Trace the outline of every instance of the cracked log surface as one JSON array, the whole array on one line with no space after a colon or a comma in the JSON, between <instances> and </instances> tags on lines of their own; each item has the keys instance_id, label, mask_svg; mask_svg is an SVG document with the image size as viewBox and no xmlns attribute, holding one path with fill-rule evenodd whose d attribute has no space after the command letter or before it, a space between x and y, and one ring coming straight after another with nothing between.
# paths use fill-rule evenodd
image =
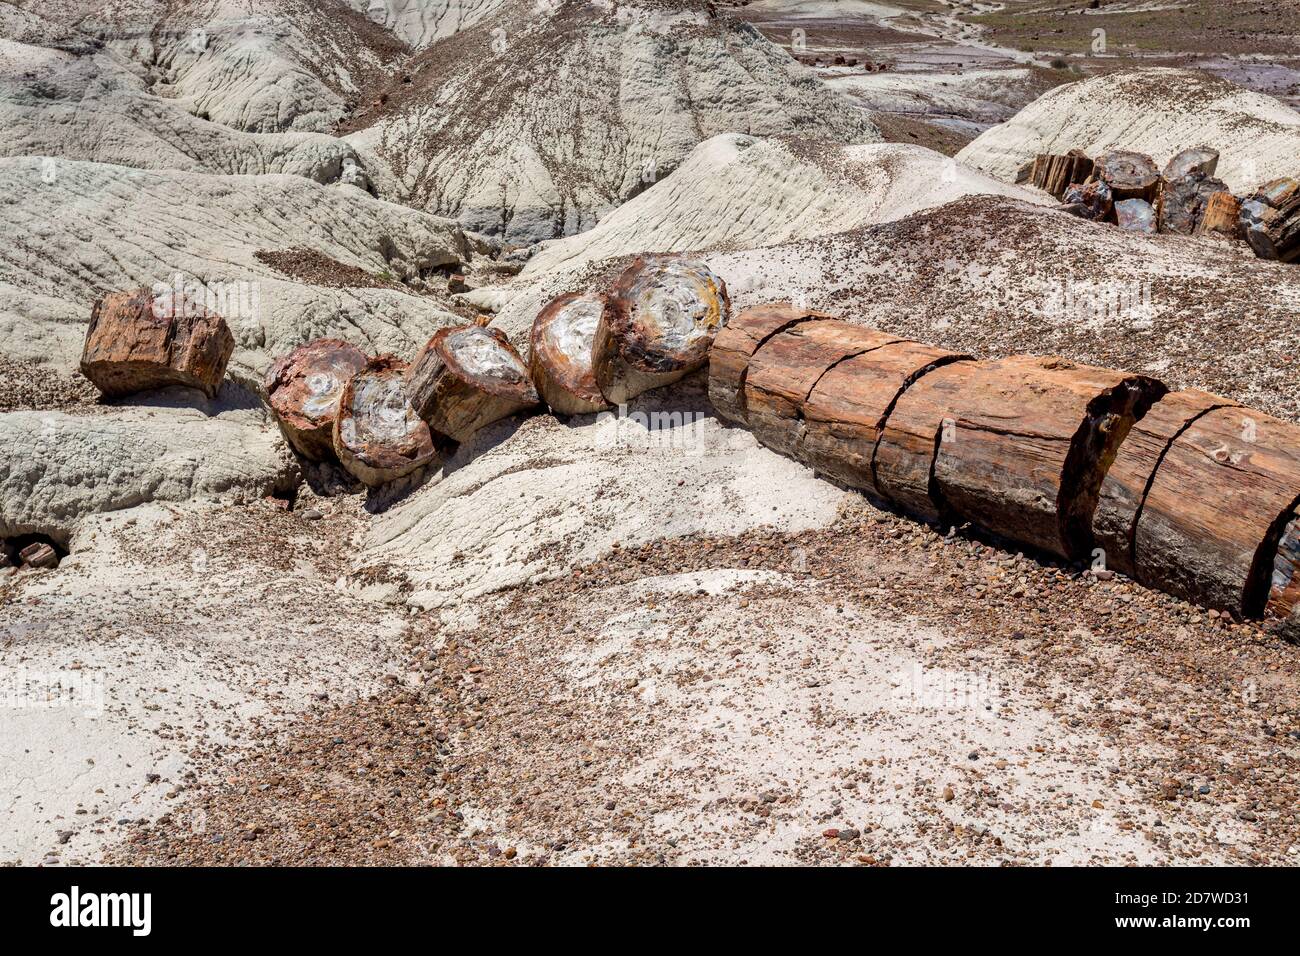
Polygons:
<instances>
[{"instance_id":1,"label":"cracked log surface","mask_svg":"<svg viewBox=\"0 0 1300 956\"><path fill-rule=\"evenodd\" d=\"M596 380L592 364L592 353L596 329L608 300L603 294L566 293L552 300L539 313L530 331L529 372L540 397L554 413L566 415L574 415L599 412L608 406Z\"/></svg>"},{"instance_id":2,"label":"cracked log surface","mask_svg":"<svg viewBox=\"0 0 1300 956\"><path fill-rule=\"evenodd\" d=\"M372 488L406 476L435 460L437 455L429 428L407 401L404 379L407 364L389 354L370 359L362 370L348 380L341 394L333 434L334 449L341 464L356 478Z\"/></svg>"}]
</instances>

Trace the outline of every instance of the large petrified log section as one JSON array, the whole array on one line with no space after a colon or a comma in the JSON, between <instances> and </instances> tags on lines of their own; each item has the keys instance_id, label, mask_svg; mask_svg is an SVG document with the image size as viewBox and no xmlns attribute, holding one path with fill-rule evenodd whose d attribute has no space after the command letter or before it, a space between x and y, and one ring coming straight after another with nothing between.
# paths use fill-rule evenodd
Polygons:
<instances>
[{"instance_id":1,"label":"large petrified log section","mask_svg":"<svg viewBox=\"0 0 1300 956\"><path fill-rule=\"evenodd\" d=\"M1241 215L1241 201L1229 191L1217 192L1209 198L1205 206L1204 212L1196 229L1197 235L1217 234L1233 238L1239 237L1241 233L1240 219Z\"/></svg>"},{"instance_id":2,"label":"large petrified log section","mask_svg":"<svg viewBox=\"0 0 1300 956\"><path fill-rule=\"evenodd\" d=\"M1300 514L1290 520L1283 529L1273 564L1270 593L1266 608L1266 615L1272 619L1280 632L1291 641L1300 643Z\"/></svg>"},{"instance_id":3,"label":"large petrified log section","mask_svg":"<svg viewBox=\"0 0 1300 956\"><path fill-rule=\"evenodd\" d=\"M1230 400L1197 390L1185 390L1166 394L1133 426L1117 454L1101 486L1093 522L1094 546L1100 549L1105 568L1134 577L1136 573L1133 551L1137 524L1147 494L1159 466L1173 441L1199 417L1214 409L1236 405Z\"/></svg>"},{"instance_id":4,"label":"large petrified log section","mask_svg":"<svg viewBox=\"0 0 1300 956\"><path fill-rule=\"evenodd\" d=\"M772 337L801 323L816 320L834 319L828 315L796 307L787 301L753 307L740 312L717 333L709 355L709 396L712 404L722 418L737 424L747 424L745 390L751 357Z\"/></svg>"},{"instance_id":5,"label":"large petrified log section","mask_svg":"<svg viewBox=\"0 0 1300 956\"><path fill-rule=\"evenodd\" d=\"M80 372L107 396L116 397L174 384L197 388L211 399L217 395L234 347L234 338L223 318L173 289L157 294L149 288L107 294L94 304L80 362Z\"/></svg>"},{"instance_id":6,"label":"large petrified log section","mask_svg":"<svg viewBox=\"0 0 1300 956\"><path fill-rule=\"evenodd\" d=\"M390 354L370 359L362 370L348 380L340 395L333 435L334 451L344 467L367 486L376 487L405 476L434 461L437 455L430 430L407 400L405 386L406 363Z\"/></svg>"},{"instance_id":7,"label":"large petrified log section","mask_svg":"<svg viewBox=\"0 0 1300 956\"><path fill-rule=\"evenodd\" d=\"M1094 175L1109 187L1116 202L1129 199L1140 199L1150 203L1155 200L1161 179L1160 173L1150 156L1136 152L1119 150L1105 153L1096 159Z\"/></svg>"},{"instance_id":8,"label":"large petrified log section","mask_svg":"<svg viewBox=\"0 0 1300 956\"><path fill-rule=\"evenodd\" d=\"M715 333L728 321L730 305L724 282L703 264L680 258L637 258L617 279L599 324L593 346L593 365L597 383L604 397L614 404L622 404L644 391L673 383L706 363Z\"/></svg>"},{"instance_id":9,"label":"large petrified log section","mask_svg":"<svg viewBox=\"0 0 1300 956\"><path fill-rule=\"evenodd\" d=\"M447 436L458 442L467 441L479 428L537 404L540 399L523 362L501 329L470 325L439 330L426 344L410 366L406 380L407 396L413 408L435 433Z\"/></svg>"},{"instance_id":10,"label":"large petrified log section","mask_svg":"<svg viewBox=\"0 0 1300 956\"><path fill-rule=\"evenodd\" d=\"M1095 163L1080 150L1073 150L1066 154L1039 154L1035 157L1029 178L1033 185L1060 199L1071 185L1084 183L1093 173Z\"/></svg>"},{"instance_id":11,"label":"large petrified log section","mask_svg":"<svg viewBox=\"0 0 1300 956\"><path fill-rule=\"evenodd\" d=\"M1101 484L1119 447L1133 425L1165 390L1164 385L1144 376L1080 365L1055 357L1018 357L954 366L968 376L961 399L953 411L951 427L942 431L934 464L934 480L946 506L989 531L1070 559L1086 558L1092 550L1092 518Z\"/></svg>"},{"instance_id":12,"label":"large petrified log section","mask_svg":"<svg viewBox=\"0 0 1300 956\"><path fill-rule=\"evenodd\" d=\"M1133 541L1137 580L1204 605L1243 617L1260 617L1267 601L1272 566L1285 522L1300 499L1300 427L1250 409L1228 406L1204 413L1173 441L1159 465L1142 506Z\"/></svg>"},{"instance_id":13,"label":"large petrified log section","mask_svg":"<svg viewBox=\"0 0 1300 956\"><path fill-rule=\"evenodd\" d=\"M333 456L332 434L340 396L347 381L365 366L368 357L361 350L342 340L325 338L304 344L278 360L267 373L264 383L272 409L286 438L300 454L312 461L323 461Z\"/></svg>"},{"instance_id":14,"label":"large petrified log section","mask_svg":"<svg viewBox=\"0 0 1300 956\"><path fill-rule=\"evenodd\" d=\"M550 301L536 316L530 335L529 371L540 397L555 414L572 415L598 412L609 406L597 384L592 364L592 353L596 329L607 302L605 295L569 293Z\"/></svg>"},{"instance_id":15,"label":"large petrified log section","mask_svg":"<svg viewBox=\"0 0 1300 956\"><path fill-rule=\"evenodd\" d=\"M802 435L805 403L822 377L839 363L897 341L899 337L839 321L813 321L797 324L771 337L751 358L744 394L748 427L761 442L783 453L794 456Z\"/></svg>"},{"instance_id":16,"label":"large petrified log section","mask_svg":"<svg viewBox=\"0 0 1300 956\"><path fill-rule=\"evenodd\" d=\"M1266 183L1242 204L1242 221L1248 241L1259 257L1287 262L1300 262L1300 179L1283 178Z\"/></svg>"},{"instance_id":17,"label":"large petrified log section","mask_svg":"<svg viewBox=\"0 0 1300 956\"><path fill-rule=\"evenodd\" d=\"M885 497L878 484L876 473L876 452L885 423L902 395L917 379L942 366L970 358L970 356L907 340L884 345L843 361L823 375L804 404L805 426L800 457L811 467L843 483ZM932 456L933 443L928 450Z\"/></svg>"}]
</instances>

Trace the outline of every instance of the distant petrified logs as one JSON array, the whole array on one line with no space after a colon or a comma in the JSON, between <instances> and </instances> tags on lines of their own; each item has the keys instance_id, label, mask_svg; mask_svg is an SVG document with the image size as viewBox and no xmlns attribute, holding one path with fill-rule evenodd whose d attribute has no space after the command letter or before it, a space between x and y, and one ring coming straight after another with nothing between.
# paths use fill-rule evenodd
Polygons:
<instances>
[{"instance_id":1,"label":"distant petrified logs","mask_svg":"<svg viewBox=\"0 0 1300 956\"><path fill-rule=\"evenodd\" d=\"M1114 207L1117 224L1124 231L1142 234L1155 234L1157 230L1157 222L1156 211L1152 205L1144 200L1138 199L1127 199L1115 203Z\"/></svg>"},{"instance_id":2,"label":"distant petrified logs","mask_svg":"<svg viewBox=\"0 0 1300 956\"><path fill-rule=\"evenodd\" d=\"M1259 617L1265 607L1278 534L1300 497L1300 427L1250 409L1225 406L1208 412L1189 425L1170 445L1145 496L1134 539L1134 562L1141 582L1210 607L1247 617Z\"/></svg>"},{"instance_id":3,"label":"distant petrified logs","mask_svg":"<svg viewBox=\"0 0 1300 956\"><path fill-rule=\"evenodd\" d=\"M598 326L593 347L593 365L597 383L603 395L612 403L620 404L645 391L675 382L706 363L714 334L727 323L730 306L724 282L702 263L672 258L638 258L619 276Z\"/></svg>"},{"instance_id":4,"label":"distant petrified logs","mask_svg":"<svg viewBox=\"0 0 1300 956\"><path fill-rule=\"evenodd\" d=\"M1116 451L1134 423L1166 389L1149 377L1071 363L1061 358L1020 356L987 362L950 365L951 372L968 377L953 408L951 427L942 431L935 458L934 479L945 505L989 531L1070 559L1086 558L1092 549L1092 520L1100 486Z\"/></svg>"},{"instance_id":5,"label":"distant petrified logs","mask_svg":"<svg viewBox=\"0 0 1300 956\"><path fill-rule=\"evenodd\" d=\"M1285 638L1295 643L1300 643L1300 514L1290 519L1282 531L1272 569L1269 598L1266 607L1266 615Z\"/></svg>"},{"instance_id":6,"label":"distant petrified logs","mask_svg":"<svg viewBox=\"0 0 1300 956\"><path fill-rule=\"evenodd\" d=\"M1151 157L1140 153L1128 151L1110 151L1099 156L1095 163L1094 175L1111 189L1114 200L1140 199L1150 202L1154 202L1161 178L1160 173Z\"/></svg>"},{"instance_id":7,"label":"distant petrified logs","mask_svg":"<svg viewBox=\"0 0 1300 956\"><path fill-rule=\"evenodd\" d=\"M1283 178L1271 181L1259 189L1242 204L1242 222L1248 242L1259 257L1287 262L1300 261L1300 179Z\"/></svg>"},{"instance_id":8,"label":"distant petrified logs","mask_svg":"<svg viewBox=\"0 0 1300 956\"><path fill-rule=\"evenodd\" d=\"M1066 154L1037 154L1031 169L1029 178L1033 185L1060 199L1070 186L1077 183L1082 183L1092 175L1094 168L1094 163L1087 155L1078 150L1073 150Z\"/></svg>"},{"instance_id":9,"label":"distant petrified logs","mask_svg":"<svg viewBox=\"0 0 1300 956\"><path fill-rule=\"evenodd\" d=\"M592 353L596 328L607 302L604 295L569 293L554 299L543 308L534 321L530 336L529 370L534 384L542 400L557 414L571 415L599 412L608 405L598 387L592 366Z\"/></svg>"},{"instance_id":10,"label":"distant petrified logs","mask_svg":"<svg viewBox=\"0 0 1300 956\"><path fill-rule=\"evenodd\" d=\"M267 373L264 382L271 406L286 438L308 460L324 461L333 455L333 431L340 395L347 381L366 365L367 357L361 350L340 339L316 339L300 346L278 360Z\"/></svg>"},{"instance_id":11,"label":"distant petrified logs","mask_svg":"<svg viewBox=\"0 0 1300 956\"><path fill-rule=\"evenodd\" d=\"M93 307L80 364L81 372L107 396L120 396L171 385L182 385L199 389L211 399L216 396L234 347L234 338L223 319L182 294L170 289L157 294L150 289L144 288L105 295Z\"/></svg>"},{"instance_id":12,"label":"distant petrified logs","mask_svg":"<svg viewBox=\"0 0 1300 956\"><path fill-rule=\"evenodd\" d=\"M802 437L804 406L810 394L824 375L840 362L900 340L898 336L839 321L815 321L796 324L770 338L751 358L745 386L745 403L748 428L764 444L787 455L797 456L797 447Z\"/></svg>"},{"instance_id":13,"label":"distant petrified logs","mask_svg":"<svg viewBox=\"0 0 1300 956\"><path fill-rule=\"evenodd\" d=\"M434 461L437 456L429 428L407 401L404 378L407 368L405 363L390 354L373 358L345 384L339 398L339 409L334 423L333 446L339 460L347 470L366 485L376 487L405 476Z\"/></svg>"},{"instance_id":14,"label":"distant petrified logs","mask_svg":"<svg viewBox=\"0 0 1300 956\"><path fill-rule=\"evenodd\" d=\"M1163 178L1170 182L1188 177L1203 178L1213 177L1217 169L1220 153L1210 147L1198 147L1183 150L1171 158L1163 170Z\"/></svg>"},{"instance_id":15,"label":"distant petrified logs","mask_svg":"<svg viewBox=\"0 0 1300 956\"><path fill-rule=\"evenodd\" d=\"M887 344L840 362L819 379L804 405L804 427L801 456L805 463L847 485L885 497L876 480L875 454L883 429L901 396L922 376L945 365L971 357L909 340Z\"/></svg>"},{"instance_id":16,"label":"distant petrified logs","mask_svg":"<svg viewBox=\"0 0 1300 956\"><path fill-rule=\"evenodd\" d=\"M751 358L772 337L801 323L816 320L838 321L827 315L795 306L787 301L753 307L740 312L717 333L709 355L709 396L714 407L724 419L741 424L747 421L745 390Z\"/></svg>"},{"instance_id":17,"label":"distant petrified logs","mask_svg":"<svg viewBox=\"0 0 1300 956\"><path fill-rule=\"evenodd\" d=\"M1105 568L1136 578L1133 551L1137 525L1148 489L1170 445L1178 435L1200 416L1214 409L1236 405L1230 399L1195 390L1187 390L1169 393L1156 402L1145 415L1135 423L1121 446L1101 486L1093 521L1094 545L1102 550Z\"/></svg>"},{"instance_id":18,"label":"distant petrified logs","mask_svg":"<svg viewBox=\"0 0 1300 956\"><path fill-rule=\"evenodd\" d=\"M458 442L465 442L480 428L538 403L539 397L521 358L500 329L470 325L439 330L425 345L410 366L406 381L407 394L413 407L435 433L447 436Z\"/></svg>"},{"instance_id":19,"label":"distant petrified logs","mask_svg":"<svg viewBox=\"0 0 1300 956\"><path fill-rule=\"evenodd\" d=\"M1076 207L1070 211L1083 218L1098 221L1106 219L1113 210L1113 201L1110 189L1103 181L1095 180L1089 183L1072 185L1065 190L1063 200L1066 205Z\"/></svg>"},{"instance_id":20,"label":"distant petrified logs","mask_svg":"<svg viewBox=\"0 0 1300 956\"><path fill-rule=\"evenodd\" d=\"M1229 191L1219 191L1208 197L1202 217L1196 229L1197 235L1216 234L1236 238L1241 235L1241 201Z\"/></svg>"},{"instance_id":21,"label":"distant petrified logs","mask_svg":"<svg viewBox=\"0 0 1300 956\"><path fill-rule=\"evenodd\" d=\"M1192 235L1197 231L1211 199L1220 194L1231 195L1223 182L1217 179L1200 176L1186 176L1178 179L1166 181L1161 190L1158 209L1158 228L1160 232Z\"/></svg>"}]
</instances>

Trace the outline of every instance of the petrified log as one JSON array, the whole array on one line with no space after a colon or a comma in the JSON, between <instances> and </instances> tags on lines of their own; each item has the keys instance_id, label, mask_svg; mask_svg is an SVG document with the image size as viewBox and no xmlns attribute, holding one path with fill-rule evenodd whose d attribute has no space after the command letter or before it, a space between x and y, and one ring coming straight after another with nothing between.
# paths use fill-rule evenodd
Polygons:
<instances>
[{"instance_id":1,"label":"petrified log","mask_svg":"<svg viewBox=\"0 0 1300 956\"><path fill-rule=\"evenodd\" d=\"M1125 199L1115 203L1114 208L1117 224L1121 230L1141 234L1155 234L1157 230L1156 213L1154 207L1146 201L1141 199Z\"/></svg>"},{"instance_id":2,"label":"petrified log","mask_svg":"<svg viewBox=\"0 0 1300 956\"><path fill-rule=\"evenodd\" d=\"M376 487L405 476L434 461L437 455L430 430L407 400L405 386L406 363L390 354L369 359L364 368L347 381L341 393L333 433L334 451L344 467L367 486Z\"/></svg>"},{"instance_id":3,"label":"petrified log","mask_svg":"<svg viewBox=\"0 0 1300 956\"><path fill-rule=\"evenodd\" d=\"M1170 159L1163 171L1163 177L1168 183L1187 177L1205 178L1214 177L1220 156L1218 151L1208 147L1198 147L1183 150Z\"/></svg>"},{"instance_id":4,"label":"petrified log","mask_svg":"<svg viewBox=\"0 0 1300 956\"><path fill-rule=\"evenodd\" d=\"M1283 529L1273 563L1269 598L1266 607L1266 616L1273 622L1273 626L1287 639L1295 643L1300 643L1300 514L1290 520Z\"/></svg>"},{"instance_id":5,"label":"petrified log","mask_svg":"<svg viewBox=\"0 0 1300 956\"><path fill-rule=\"evenodd\" d=\"M297 451L310 460L323 461L333 456L333 429L341 392L346 382L366 365L367 357L361 350L340 339L318 339L300 346L278 360L267 373L264 383L272 409L286 438Z\"/></svg>"},{"instance_id":6,"label":"petrified log","mask_svg":"<svg viewBox=\"0 0 1300 956\"><path fill-rule=\"evenodd\" d=\"M706 363L714 334L727 323L730 307L725 285L705 264L682 259L657 257L636 259L617 279L597 329L593 349L593 365L598 386L610 403L621 404L645 391L675 382Z\"/></svg>"},{"instance_id":7,"label":"petrified log","mask_svg":"<svg viewBox=\"0 0 1300 956\"><path fill-rule=\"evenodd\" d=\"M831 316L796 307L786 301L752 307L741 312L717 332L709 354L709 396L712 404L723 419L740 424L747 423L745 388L751 358L770 338L801 323L816 320L838 321Z\"/></svg>"},{"instance_id":8,"label":"petrified log","mask_svg":"<svg viewBox=\"0 0 1300 956\"><path fill-rule=\"evenodd\" d=\"M1100 487L1118 447L1134 424L1167 389L1150 377L1076 364L1057 357L1020 356L993 361L952 365L967 377L953 412L952 428L942 430L934 464L934 480L945 505L988 531L1072 560L1088 556L1092 547L1092 520Z\"/></svg>"},{"instance_id":9,"label":"petrified log","mask_svg":"<svg viewBox=\"0 0 1300 956\"><path fill-rule=\"evenodd\" d=\"M412 406L433 431L459 442L467 441L479 428L537 404L540 399L523 362L501 329L471 325L438 330L426 344L412 363L407 374L407 394Z\"/></svg>"},{"instance_id":10,"label":"petrified log","mask_svg":"<svg viewBox=\"0 0 1300 956\"><path fill-rule=\"evenodd\" d=\"M569 293L552 300L538 313L530 334L529 372L540 397L556 414L573 415L597 412L609 406L597 385L592 365L592 351L596 329L606 304L605 295Z\"/></svg>"},{"instance_id":11,"label":"petrified log","mask_svg":"<svg viewBox=\"0 0 1300 956\"><path fill-rule=\"evenodd\" d=\"M1219 234L1235 238L1241 235L1240 217L1241 213L1241 201L1227 190L1214 193L1208 198L1202 217L1196 229L1197 235Z\"/></svg>"},{"instance_id":12,"label":"petrified log","mask_svg":"<svg viewBox=\"0 0 1300 956\"><path fill-rule=\"evenodd\" d=\"M1113 208L1112 194L1109 187L1103 182L1095 180L1085 184L1074 184L1067 188L1063 196L1065 204L1079 207L1075 214L1094 221L1101 221L1109 216Z\"/></svg>"},{"instance_id":13,"label":"petrified log","mask_svg":"<svg viewBox=\"0 0 1300 956\"><path fill-rule=\"evenodd\" d=\"M1300 179L1283 178L1271 181L1256 191L1242 206L1242 222L1248 242L1259 257L1289 262L1300 261Z\"/></svg>"},{"instance_id":14,"label":"petrified log","mask_svg":"<svg viewBox=\"0 0 1300 956\"><path fill-rule=\"evenodd\" d=\"M1211 199L1218 194L1230 194L1225 184L1221 180L1199 176L1186 176L1179 179L1166 181L1162 187L1157 211L1158 231L1192 236L1196 232Z\"/></svg>"},{"instance_id":15,"label":"petrified log","mask_svg":"<svg viewBox=\"0 0 1300 956\"><path fill-rule=\"evenodd\" d=\"M901 339L897 336L840 321L828 320L797 324L771 337L752 357L745 386L745 399L748 428L763 444L784 454L795 457L802 436L804 405L817 383L835 364Z\"/></svg>"},{"instance_id":16,"label":"petrified log","mask_svg":"<svg viewBox=\"0 0 1300 956\"><path fill-rule=\"evenodd\" d=\"M1160 180L1160 174L1150 156L1132 151L1110 151L1099 156L1095 163L1094 175L1111 189L1114 200L1140 199L1150 202L1154 201Z\"/></svg>"},{"instance_id":17,"label":"petrified log","mask_svg":"<svg viewBox=\"0 0 1300 956\"><path fill-rule=\"evenodd\" d=\"M1079 150L1073 150L1066 154L1040 154L1036 156L1030 175L1031 183L1059 199L1063 196L1067 188L1076 183L1082 183L1092 175L1094 167L1093 161Z\"/></svg>"},{"instance_id":18,"label":"petrified log","mask_svg":"<svg viewBox=\"0 0 1300 956\"><path fill-rule=\"evenodd\" d=\"M23 548L19 553L19 557L23 566L32 568L51 569L58 566L59 560L57 552L49 544L41 542L35 542Z\"/></svg>"},{"instance_id":19,"label":"petrified log","mask_svg":"<svg viewBox=\"0 0 1300 956\"><path fill-rule=\"evenodd\" d=\"M799 456L805 463L847 485L883 496L875 477L875 451L884 426L901 395L920 377L942 366L971 357L909 340L888 344L842 361L821 377L804 405L805 426Z\"/></svg>"},{"instance_id":20,"label":"petrified log","mask_svg":"<svg viewBox=\"0 0 1300 956\"><path fill-rule=\"evenodd\" d=\"M1273 559L1285 519L1300 500L1300 427L1250 409L1229 406L1206 412L1173 441L1159 465L1144 502L1134 538L1134 559L1138 581L1203 605L1246 617L1260 617L1266 604Z\"/></svg>"},{"instance_id":21,"label":"petrified log","mask_svg":"<svg viewBox=\"0 0 1300 956\"><path fill-rule=\"evenodd\" d=\"M94 304L80 362L80 372L107 396L122 396L153 388L182 385L199 389L212 399L218 393L235 341L223 318L172 288L157 294L152 289L142 288L105 295Z\"/></svg>"},{"instance_id":22,"label":"petrified log","mask_svg":"<svg viewBox=\"0 0 1300 956\"><path fill-rule=\"evenodd\" d=\"M1197 390L1185 390L1166 394L1133 426L1118 452L1102 483L1093 520L1094 547L1101 550L1105 568L1134 577L1135 571L1133 552L1136 529L1146 495L1161 462L1174 439L1199 417L1213 409L1234 406L1231 400Z\"/></svg>"}]
</instances>

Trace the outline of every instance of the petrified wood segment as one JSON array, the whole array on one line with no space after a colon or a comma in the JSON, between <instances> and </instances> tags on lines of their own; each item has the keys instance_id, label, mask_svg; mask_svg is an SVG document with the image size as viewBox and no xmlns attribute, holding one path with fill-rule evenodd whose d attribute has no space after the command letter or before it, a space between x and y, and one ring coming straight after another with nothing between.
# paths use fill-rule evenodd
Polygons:
<instances>
[{"instance_id":1,"label":"petrified wood segment","mask_svg":"<svg viewBox=\"0 0 1300 956\"><path fill-rule=\"evenodd\" d=\"M770 338L753 356L746 381L745 394L748 427L764 445L795 458L802 433L804 404L818 382L833 366L849 358L900 340L897 336L839 321L817 321L798 324Z\"/></svg>"},{"instance_id":2,"label":"petrified wood segment","mask_svg":"<svg viewBox=\"0 0 1300 956\"><path fill-rule=\"evenodd\" d=\"M638 258L618 277L596 332L593 348L593 366L599 390L612 404L621 404L647 390L670 384L706 363L713 337L727 322L730 306L724 282L702 263L681 259L659 257L650 259Z\"/></svg>"},{"instance_id":3,"label":"petrified wood segment","mask_svg":"<svg viewBox=\"0 0 1300 956\"><path fill-rule=\"evenodd\" d=\"M216 396L234 348L234 338L223 318L172 289L157 294L152 290L144 288L105 295L93 306L80 363L80 372L107 396L121 396L173 384L197 388L211 398Z\"/></svg>"},{"instance_id":4,"label":"petrified wood segment","mask_svg":"<svg viewBox=\"0 0 1300 956\"><path fill-rule=\"evenodd\" d=\"M1271 181L1258 189L1242 206L1242 220L1248 242L1259 257L1287 262L1300 261L1300 179L1282 178Z\"/></svg>"},{"instance_id":5,"label":"petrified wood segment","mask_svg":"<svg viewBox=\"0 0 1300 956\"><path fill-rule=\"evenodd\" d=\"M1167 182L1189 177L1209 178L1215 174L1220 156L1218 151L1208 147L1198 147L1183 150L1170 159L1163 171L1163 177Z\"/></svg>"},{"instance_id":6,"label":"petrified wood segment","mask_svg":"<svg viewBox=\"0 0 1300 956\"><path fill-rule=\"evenodd\" d=\"M1290 641L1300 643L1300 515L1296 515L1286 524L1280 538L1272 569L1270 592L1266 608L1266 616L1273 620L1280 633Z\"/></svg>"},{"instance_id":7,"label":"petrified wood segment","mask_svg":"<svg viewBox=\"0 0 1300 956\"><path fill-rule=\"evenodd\" d=\"M596 329L607 302L605 295L568 293L555 298L541 310L535 320L530 335L529 373L541 398L554 413L574 415L598 412L608 406L597 384L592 366L592 352Z\"/></svg>"},{"instance_id":8,"label":"petrified wood segment","mask_svg":"<svg viewBox=\"0 0 1300 956\"><path fill-rule=\"evenodd\" d=\"M1210 200L1221 194L1231 195L1221 180L1199 176L1186 176L1165 183L1161 190L1158 211L1158 228L1160 232L1188 235L1195 234L1205 216Z\"/></svg>"},{"instance_id":9,"label":"petrified wood segment","mask_svg":"<svg viewBox=\"0 0 1300 956\"><path fill-rule=\"evenodd\" d=\"M1072 560L1086 556L1092 548L1092 519L1099 489L1114 455L1132 425L1166 389L1145 376L1075 364L1057 357L1021 357L957 365L970 376L955 406L952 427L943 431L934 463L934 479L946 506L989 531Z\"/></svg>"},{"instance_id":10,"label":"petrified wood segment","mask_svg":"<svg viewBox=\"0 0 1300 956\"><path fill-rule=\"evenodd\" d=\"M1073 150L1066 154L1037 154L1030 173L1030 179L1033 185L1058 198L1062 197L1068 187L1084 182L1093 174L1094 162L1079 150Z\"/></svg>"},{"instance_id":11,"label":"petrified wood segment","mask_svg":"<svg viewBox=\"0 0 1300 956\"><path fill-rule=\"evenodd\" d=\"M1118 452L1102 484L1093 521L1094 547L1102 550L1106 568L1134 577L1135 571L1133 556L1134 536L1144 500L1160 463L1174 439L1199 417L1212 409L1235 405L1230 400L1197 390L1184 390L1165 395L1133 426Z\"/></svg>"},{"instance_id":12,"label":"petrified wood segment","mask_svg":"<svg viewBox=\"0 0 1300 956\"><path fill-rule=\"evenodd\" d=\"M927 372L970 356L911 341L901 341L877 348L839 363L819 379L804 407L805 426L799 456L805 463L847 485L882 495L875 480L874 455L883 427L905 389Z\"/></svg>"},{"instance_id":13,"label":"petrified wood segment","mask_svg":"<svg viewBox=\"0 0 1300 956\"><path fill-rule=\"evenodd\" d=\"M406 378L407 396L413 408L435 433L447 436L458 442L467 441L479 428L538 403L539 398L521 358L500 329L469 325L438 330L425 345L411 365Z\"/></svg>"},{"instance_id":14,"label":"petrified wood segment","mask_svg":"<svg viewBox=\"0 0 1300 956\"><path fill-rule=\"evenodd\" d=\"M1259 617L1268 598L1270 569L1284 522L1300 498L1300 427L1250 409L1231 407L1210 411L1191 424L1169 447L1146 496L1137 525L1134 552L1138 581L1201 604L1245 617Z\"/></svg>"},{"instance_id":15,"label":"petrified wood segment","mask_svg":"<svg viewBox=\"0 0 1300 956\"><path fill-rule=\"evenodd\" d=\"M406 363L389 354L370 359L362 370L349 379L340 395L333 435L334 452L345 468L367 486L376 487L405 476L434 461L437 456L428 425L418 416L407 400L405 386Z\"/></svg>"},{"instance_id":16,"label":"petrified wood segment","mask_svg":"<svg viewBox=\"0 0 1300 956\"><path fill-rule=\"evenodd\" d=\"M339 339L319 339L298 347L278 360L267 373L264 383L272 409L287 440L306 458L316 461L326 460L333 455L332 439L334 422L343 388L348 380L365 366L368 357L360 349Z\"/></svg>"},{"instance_id":17,"label":"petrified wood segment","mask_svg":"<svg viewBox=\"0 0 1300 956\"><path fill-rule=\"evenodd\" d=\"M771 337L800 323L812 320L836 320L829 315L798 308L786 301L756 306L739 313L717 333L709 353L709 396L712 404L722 418L740 424L746 424L745 386L751 358Z\"/></svg>"},{"instance_id":18,"label":"petrified wood segment","mask_svg":"<svg viewBox=\"0 0 1300 956\"><path fill-rule=\"evenodd\" d=\"M1116 202L1128 199L1140 199L1150 202L1154 201L1161 178L1160 173L1150 156L1132 151L1110 151L1099 156L1095 163L1095 176L1108 185Z\"/></svg>"},{"instance_id":19,"label":"petrified wood segment","mask_svg":"<svg viewBox=\"0 0 1300 956\"><path fill-rule=\"evenodd\" d=\"M1240 218L1241 214L1241 201L1230 192L1222 191L1211 195L1206 203L1204 212L1196 229L1196 234L1201 235L1214 233L1235 238L1241 234Z\"/></svg>"}]
</instances>

